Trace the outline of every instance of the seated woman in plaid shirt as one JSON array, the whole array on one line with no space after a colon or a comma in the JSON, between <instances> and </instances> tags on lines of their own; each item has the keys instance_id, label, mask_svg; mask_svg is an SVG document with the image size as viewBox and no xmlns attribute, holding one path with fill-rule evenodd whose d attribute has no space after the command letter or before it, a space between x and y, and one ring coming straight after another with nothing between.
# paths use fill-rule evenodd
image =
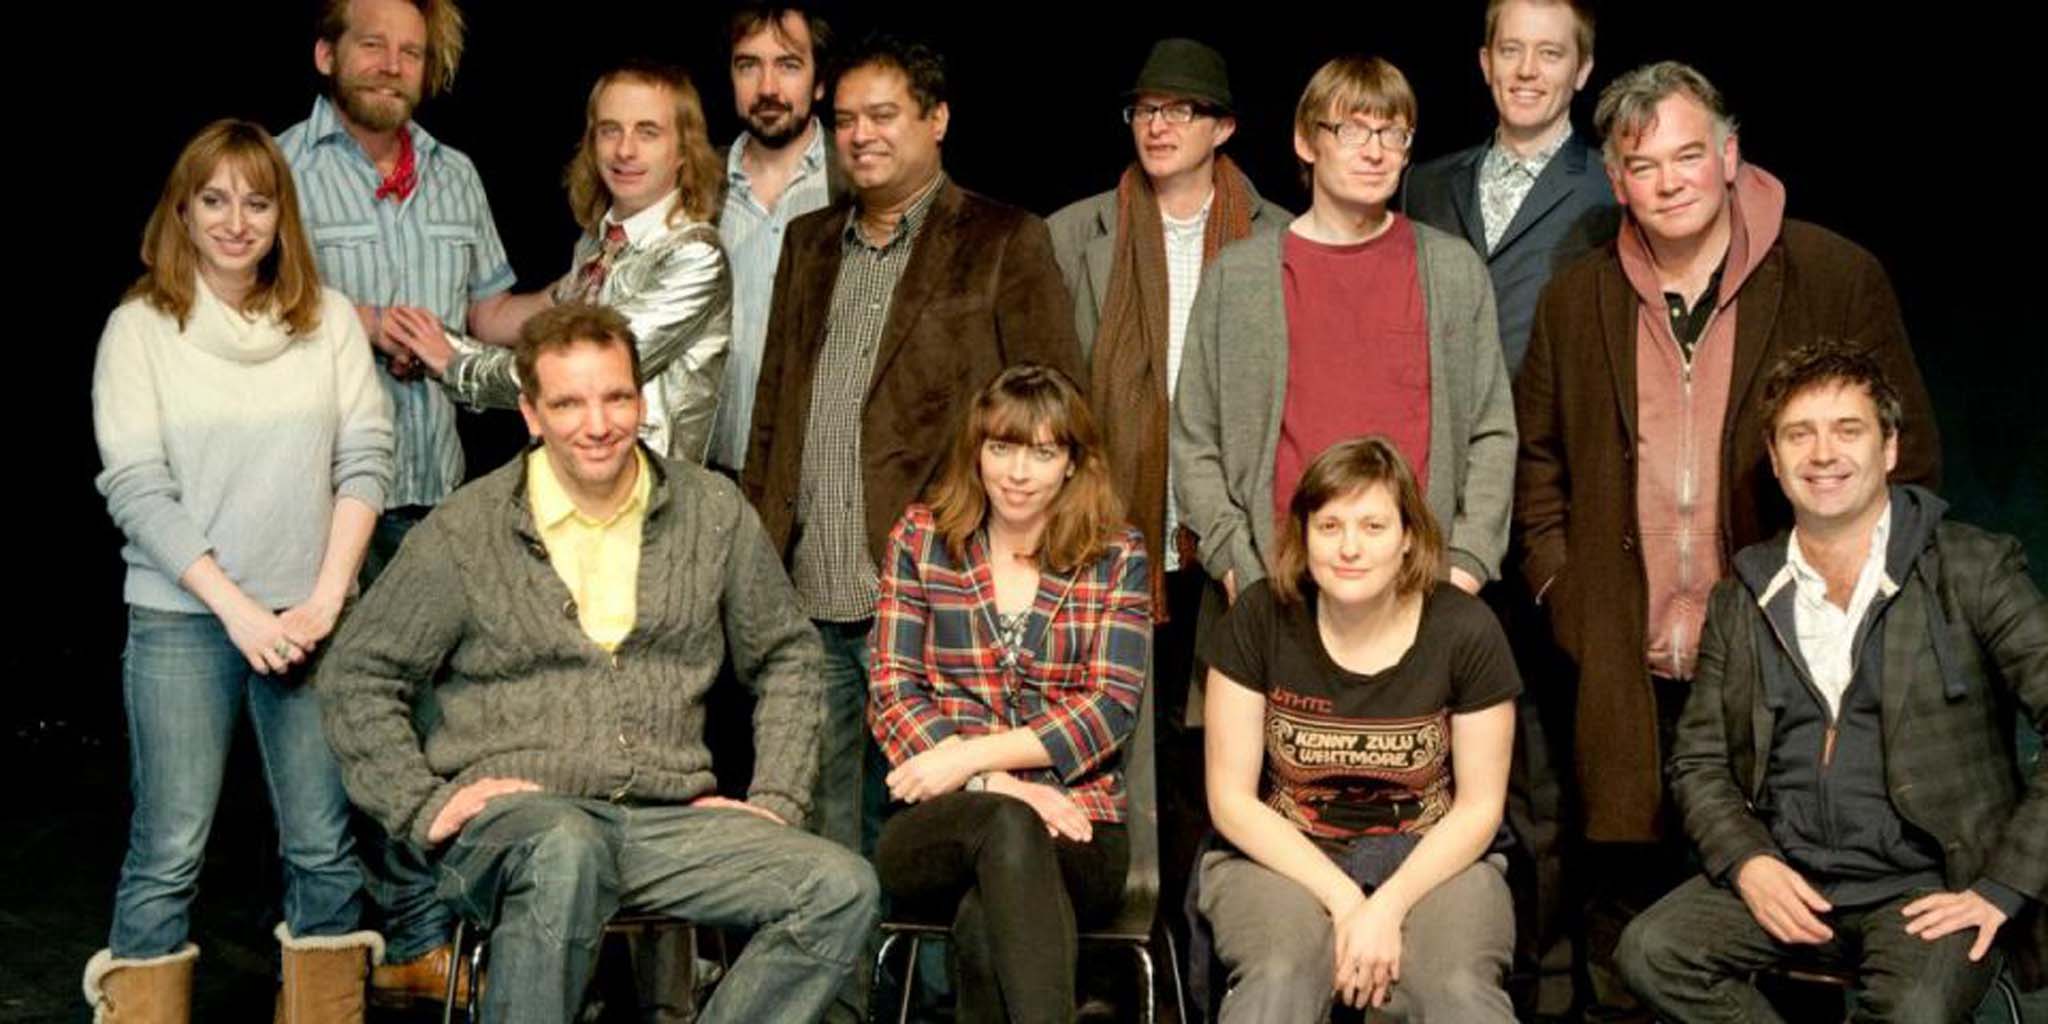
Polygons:
<instances>
[{"instance_id":1,"label":"seated woman in plaid shirt","mask_svg":"<svg viewBox=\"0 0 2048 1024\"><path fill-rule=\"evenodd\" d=\"M1091 413L1072 381L1054 369L1024 364L1003 372L978 395L927 505L912 505L892 532L872 639L869 723L894 768L885 781L900 806L881 832L875 861L883 886L900 910L951 924L960 1021L1067 1021L1073 1017L1077 927L1109 918L1118 908L1128 861L1120 748L1134 729L1151 643L1149 568L1139 533L1126 523L1108 477Z\"/></svg>"}]
</instances>

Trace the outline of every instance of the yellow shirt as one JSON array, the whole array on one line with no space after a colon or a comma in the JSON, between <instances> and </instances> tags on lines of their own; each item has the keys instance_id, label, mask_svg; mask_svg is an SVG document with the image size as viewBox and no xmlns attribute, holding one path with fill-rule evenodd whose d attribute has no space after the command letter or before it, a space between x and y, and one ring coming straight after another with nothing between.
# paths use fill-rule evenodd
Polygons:
<instances>
[{"instance_id":1,"label":"yellow shirt","mask_svg":"<svg viewBox=\"0 0 2048 1024\"><path fill-rule=\"evenodd\" d=\"M652 475L643 452L635 451L637 476L631 495L617 511L602 521L583 514L563 488L548 461L545 447L528 453L526 471L530 506L553 567L574 598L580 626L591 640L609 652L631 631L635 618L640 546Z\"/></svg>"}]
</instances>

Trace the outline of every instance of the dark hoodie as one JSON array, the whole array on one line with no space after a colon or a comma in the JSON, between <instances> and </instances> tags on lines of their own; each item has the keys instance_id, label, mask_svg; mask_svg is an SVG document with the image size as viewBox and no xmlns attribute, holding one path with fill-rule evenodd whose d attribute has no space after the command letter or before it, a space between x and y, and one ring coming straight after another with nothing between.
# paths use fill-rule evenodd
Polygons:
<instances>
[{"instance_id":1,"label":"dark hoodie","mask_svg":"<svg viewBox=\"0 0 2048 1024\"><path fill-rule=\"evenodd\" d=\"M1775 642L1759 652L1764 703L1775 720L1758 813L1785 859L1837 906L1868 906L1914 890L1944 888L1942 844L1900 814L1888 795L1881 715L1883 653L1888 611L1904 588L1928 582L1917 579L1920 553L1928 547L1947 507L1941 498L1917 486L1901 485L1890 490L1891 530L1879 593L1858 625L1852 648L1852 677L1832 721L1795 640L1796 585L1787 559L1785 535L1744 549L1734 559L1735 575L1760 606ZM2024 901L2022 894L1985 878L1974 887L2011 916ZM1941 685L1952 692L1964 685L1944 663ZM1937 615L1930 618L1931 644L1947 629Z\"/></svg>"}]
</instances>

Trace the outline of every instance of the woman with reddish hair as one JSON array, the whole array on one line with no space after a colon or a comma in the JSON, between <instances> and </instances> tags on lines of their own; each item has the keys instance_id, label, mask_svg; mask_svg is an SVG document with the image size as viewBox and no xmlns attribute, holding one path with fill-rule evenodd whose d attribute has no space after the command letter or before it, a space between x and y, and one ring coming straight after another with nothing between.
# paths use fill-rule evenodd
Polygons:
<instances>
[{"instance_id":1,"label":"woman with reddish hair","mask_svg":"<svg viewBox=\"0 0 2048 1024\"><path fill-rule=\"evenodd\" d=\"M84 986L98 1020L166 1022L187 1020L196 947L188 941L190 908L237 721L250 717L278 824L284 870L283 973L278 1020L361 1021L363 979L382 946L375 933L356 931L363 883L348 831L348 802L323 730L308 663L337 623L393 472L389 401L376 380L364 329L346 297L319 284L287 163L261 126L225 119L205 127L180 154L143 237L144 273L109 319L98 348L93 385L94 426L104 468L95 481L126 540L128 631L123 677L134 807L108 946L88 963Z\"/></svg>"}]
</instances>

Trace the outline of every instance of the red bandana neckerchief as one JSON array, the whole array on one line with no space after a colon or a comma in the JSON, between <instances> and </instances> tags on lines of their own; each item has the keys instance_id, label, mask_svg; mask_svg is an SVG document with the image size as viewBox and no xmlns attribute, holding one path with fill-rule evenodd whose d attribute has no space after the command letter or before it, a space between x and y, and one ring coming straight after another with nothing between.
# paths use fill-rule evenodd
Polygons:
<instances>
[{"instance_id":1,"label":"red bandana neckerchief","mask_svg":"<svg viewBox=\"0 0 2048 1024\"><path fill-rule=\"evenodd\" d=\"M416 159L414 147L409 131L402 127L398 134L399 148L398 159L392 171L377 188L374 199L381 200L391 198L399 202L406 200L417 185Z\"/></svg>"}]
</instances>

